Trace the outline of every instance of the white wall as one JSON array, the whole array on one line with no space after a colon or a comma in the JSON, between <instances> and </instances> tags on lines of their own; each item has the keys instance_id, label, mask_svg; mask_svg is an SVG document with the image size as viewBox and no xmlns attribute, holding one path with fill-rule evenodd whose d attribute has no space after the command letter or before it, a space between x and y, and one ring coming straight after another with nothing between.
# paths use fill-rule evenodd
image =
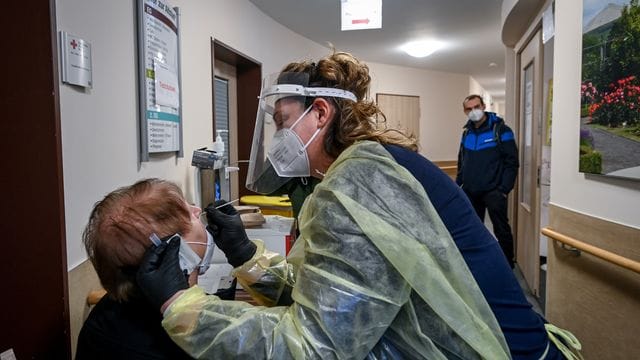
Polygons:
<instances>
[{"instance_id":1,"label":"white wall","mask_svg":"<svg viewBox=\"0 0 640 360\"><path fill-rule=\"evenodd\" d=\"M640 204L640 182L592 178L578 172L579 124L579 88L581 80L581 45L582 1L556 0L555 43L553 94L553 101L551 190L551 203L575 211L633 227L640 228L640 217L638 213L638 204Z\"/></svg>"},{"instance_id":2,"label":"white wall","mask_svg":"<svg viewBox=\"0 0 640 360\"><path fill-rule=\"evenodd\" d=\"M420 97L420 152L432 161L449 160L456 160L462 128L466 121L462 108L462 101L469 93L469 75L440 72L375 63L368 63L371 72L372 82L371 97L375 99L375 93L385 93L403 95L414 95Z\"/></svg>"},{"instance_id":3,"label":"white wall","mask_svg":"<svg viewBox=\"0 0 640 360\"><path fill-rule=\"evenodd\" d=\"M484 96L483 95L485 91L483 87L472 77L469 77L469 94L476 94L482 96ZM484 99L482 100L486 102Z\"/></svg>"},{"instance_id":4,"label":"white wall","mask_svg":"<svg viewBox=\"0 0 640 360\"><path fill-rule=\"evenodd\" d=\"M93 59L93 89L83 92L60 83L60 102L65 200L65 213L68 265L70 270L87 259L80 238L93 204L116 187L127 185L145 177L161 177L177 182L184 190L188 199L193 197L190 160L193 149L209 144L212 140L211 36L262 63L263 75L278 71L286 62L307 58L317 58L328 53L327 49L292 32L266 16L246 0L223 1L205 0L173 0L172 4L180 7L181 15L182 88L183 102L184 158L177 159L174 155L156 156L149 162L138 165L137 71L135 40L135 1L63 0L56 0L57 30L64 30L91 42Z\"/></svg>"},{"instance_id":5,"label":"white wall","mask_svg":"<svg viewBox=\"0 0 640 360\"><path fill-rule=\"evenodd\" d=\"M484 104L485 102L486 107L486 111L496 112L496 106L490 93L487 92L474 78L470 76L469 79L469 95L473 94L480 95L483 99Z\"/></svg>"}]
</instances>

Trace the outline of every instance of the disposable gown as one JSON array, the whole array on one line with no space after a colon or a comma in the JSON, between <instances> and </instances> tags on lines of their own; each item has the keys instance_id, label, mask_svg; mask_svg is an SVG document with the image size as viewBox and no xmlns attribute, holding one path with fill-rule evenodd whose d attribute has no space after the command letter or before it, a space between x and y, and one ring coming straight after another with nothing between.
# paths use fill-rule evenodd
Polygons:
<instances>
[{"instance_id":1,"label":"disposable gown","mask_svg":"<svg viewBox=\"0 0 640 360\"><path fill-rule=\"evenodd\" d=\"M300 215L300 235L287 258L267 251L259 240L258 250L252 259L234 271L239 281L263 306L253 306L244 302L226 301L205 293L197 286L185 291L164 313L163 327L176 343L195 358L298 359L424 359L508 359L509 351L496 320L449 234L431 204L422 186L378 143L362 140L343 152L328 170L324 179L306 201ZM281 299L292 288L290 306L275 306Z\"/></svg>"}]
</instances>

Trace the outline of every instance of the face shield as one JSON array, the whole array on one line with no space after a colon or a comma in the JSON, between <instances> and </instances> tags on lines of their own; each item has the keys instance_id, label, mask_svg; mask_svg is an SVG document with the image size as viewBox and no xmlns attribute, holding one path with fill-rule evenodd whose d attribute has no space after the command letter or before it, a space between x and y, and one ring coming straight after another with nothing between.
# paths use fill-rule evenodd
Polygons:
<instances>
[{"instance_id":1,"label":"face shield","mask_svg":"<svg viewBox=\"0 0 640 360\"><path fill-rule=\"evenodd\" d=\"M290 178L309 176L308 164L309 160L305 149L317 134L319 130L304 144L294 130L311 108L306 99L317 97L337 97L358 101L354 94L345 90L330 88L308 87L309 78L307 73L292 72L290 73L278 73L265 78L262 86L253 139L246 186L250 190L264 194L272 193L288 182Z\"/></svg>"}]
</instances>

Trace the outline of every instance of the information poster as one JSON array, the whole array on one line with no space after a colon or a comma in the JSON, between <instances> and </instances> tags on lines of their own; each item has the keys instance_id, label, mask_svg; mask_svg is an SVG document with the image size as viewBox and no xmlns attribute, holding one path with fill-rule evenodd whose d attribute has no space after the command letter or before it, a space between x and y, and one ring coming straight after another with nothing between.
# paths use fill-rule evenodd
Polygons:
<instances>
[{"instance_id":1,"label":"information poster","mask_svg":"<svg viewBox=\"0 0 640 360\"><path fill-rule=\"evenodd\" d=\"M182 156L182 136L180 88L179 35L179 25L177 8L174 8L164 0L139 0L139 24L140 64L141 108L142 161L147 161L150 153L177 151Z\"/></svg>"}]
</instances>

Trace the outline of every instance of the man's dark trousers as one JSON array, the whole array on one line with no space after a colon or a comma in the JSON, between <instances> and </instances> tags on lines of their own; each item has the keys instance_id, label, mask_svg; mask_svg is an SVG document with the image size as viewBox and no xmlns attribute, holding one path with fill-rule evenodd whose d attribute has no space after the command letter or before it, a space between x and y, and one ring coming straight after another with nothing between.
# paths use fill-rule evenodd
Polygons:
<instances>
[{"instance_id":1,"label":"man's dark trousers","mask_svg":"<svg viewBox=\"0 0 640 360\"><path fill-rule=\"evenodd\" d=\"M514 268L514 263L513 238L508 218L508 212L507 195L497 190L493 190L488 192L477 194L467 194L476 212L482 221L484 221L485 215L485 210L487 210L490 218L493 225L494 233L504 253L511 268Z\"/></svg>"}]
</instances>

